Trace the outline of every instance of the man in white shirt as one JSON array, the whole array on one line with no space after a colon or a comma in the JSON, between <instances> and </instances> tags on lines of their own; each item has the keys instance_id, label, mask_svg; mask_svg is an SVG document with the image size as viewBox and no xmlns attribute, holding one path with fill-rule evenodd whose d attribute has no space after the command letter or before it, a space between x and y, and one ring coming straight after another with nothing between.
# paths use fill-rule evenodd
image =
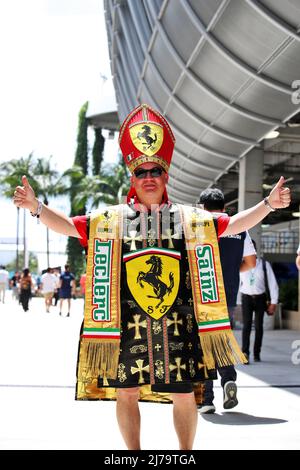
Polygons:
<instances>
[{"instance_id":1,"label":"man in white shirt","mask_svg":"<svg viewBox=\"0 0 300 470\"><path fill-rule=\"evenodd\" d=\"M296 263L296 265L299 271L300 271L300 244L299 244L297 252Z\"/></svg>"},{"instance_id":2,"label":"man in white shirt","mask_svg":"<svg viewBox=\"0 0 300 470\"><path fill-rule=\"evenodd\" d=\"M240 290L242 297L243 329L242 336L242 350L249 360L250 350L250 337L252 324L253 312L255 312L255 323L254 358L254 362L260 362L260 354L262 345L263 333L263 320L265 310L270 315L274 314L278 302L279 290L275 275L270 263L261 258L257 258L256 267L246 272L240 272L241 281ZM267 306L267 290L269 290L270 296L270 302ZM254 240L252 240L254 245L255 246Z\"/></svg>"},{"instance_id":3,"label":"man in white shirt","mask_svg":"<svg viewBox=\"0 0 300 470\"><path fill-rule=\"evenodd\" d=\"M0 302L2 298L2 301L4 304L5 300L5 296L6 290L8 286L9 274L7 270L6 271L5 266L0 266Z\"/></svg>"},{"instance_id":4,"label":"man in white shirt","mask_svg":"<svg viewBox=\"0 0 300 470\"><path fill-rule=\"evenodd\" d=\"M52 297L53 297L56 286L57 281L55 275L51 273L51 268L48 268L46 272L42 276L41 288L43 295L45 299L46 312L49 313L50 309L50 307L52 304Z\"/></svg>"}]
</instances>

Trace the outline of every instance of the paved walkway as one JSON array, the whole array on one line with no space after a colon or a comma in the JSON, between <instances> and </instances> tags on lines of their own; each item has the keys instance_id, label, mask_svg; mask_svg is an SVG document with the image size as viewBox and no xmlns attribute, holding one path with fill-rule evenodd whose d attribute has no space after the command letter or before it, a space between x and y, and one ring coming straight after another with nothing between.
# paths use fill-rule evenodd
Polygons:
<instances>
[{"instance_id":1,"label":"paved walkway","mask_svg":"<svg viewBox=\"0 0 300 470\"><path fill-rule=\"evenodd\" d=\"M79 330L82 319L83 301L78 299L74 301L70 319L58 316L58 308L53 308L50 314L45 313L42 299L32 299L29 313L24 313L19 305L8 298L6 305L0 304L0 411L1 415L0 436L0 449L126 449L118 431L115 415L115 402L75 402L74 397L75 371ZM266 331L262 356L263 362L238 367L238 391L239 405L230 412L222 409L222 391L218 383L215 388L217 413L213 415L200 416L194 449L300 449L300 332L282 330ZM143 403L141 407L142 423L142 443L145 450L177 450L177 440L172 424L172 406ZM235 335L240 339L240 330Z\"/></svg>"}]
</instances>

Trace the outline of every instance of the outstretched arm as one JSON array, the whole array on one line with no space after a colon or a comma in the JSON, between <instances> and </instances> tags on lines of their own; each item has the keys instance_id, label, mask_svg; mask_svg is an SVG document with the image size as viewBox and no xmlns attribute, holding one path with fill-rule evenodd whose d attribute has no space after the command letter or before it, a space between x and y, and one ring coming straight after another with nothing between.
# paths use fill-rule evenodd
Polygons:
<instances>
[{"instance_id":1,"label":"outstretched arm","mask_svg":"<svg viewBox=\"0 0 300 470\"><path fill-rule=\"evenodd\" d=\"M262 201L254 206L238 213L231 217L227 228L222 236L237 234L243 231L250 229L256 225L270 213L271 209ZM291 201L290 190L291 189L283 187L285 179L282 175L268 197L268 202L273 209L280 209L288 207Z\"/></svg>"},{"instance_id":2,"label":"outstretched arm","mask_svg":"<svg viewBox=\"0 0 300 470\"><path fill-rule=\"evenodd\" d=\"M54 231L65 235L80 238L80 236L75 227L71 218L67 216L63 213L57 210L49 208L49 207L43 204L42 209L40 217L41 222ZM13 200L15 205L18 207L28 209L31 213L36 213L38 206L38 201L32 188L30 185L26 176L22 176L22 182L23 186L18 186L15 191Z\"/></svg>"}]
</instances>

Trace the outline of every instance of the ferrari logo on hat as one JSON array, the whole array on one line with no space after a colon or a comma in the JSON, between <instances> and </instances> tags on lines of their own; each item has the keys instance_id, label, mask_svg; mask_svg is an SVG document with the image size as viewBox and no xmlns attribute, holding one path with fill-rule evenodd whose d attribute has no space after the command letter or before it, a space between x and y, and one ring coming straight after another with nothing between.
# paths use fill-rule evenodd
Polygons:
<instances>
[{"instance_id":1,"label":"ferrari logo on hat","mask_svg":"<svg viewBox=\"0 0 300 470\"><path fill-rule=\"evenodd\" d=\"M158 152L162 145L164 135L163 131L163 127L158 124L150 123L149 122L145 123L136 124L130 127L129 131L130 133L131 139L135 147L145 155L152 156Z\"/></svg>"},{"instance_id":2,"label":"ferrari logo on hat","mask_svg":"<svg viewBox=\"0 0 300 470\"><path fill-rule=\"evenodd\" d=\"M179 252L166 249L158 249L146 248L135 252L124 255L124 260L126 264L127 282L132 295L140 307L149 315L156 320L164 316L172 306L176 299L179 287L180 274L179 261L181 256Z\"/></svg>"}]
</instances>

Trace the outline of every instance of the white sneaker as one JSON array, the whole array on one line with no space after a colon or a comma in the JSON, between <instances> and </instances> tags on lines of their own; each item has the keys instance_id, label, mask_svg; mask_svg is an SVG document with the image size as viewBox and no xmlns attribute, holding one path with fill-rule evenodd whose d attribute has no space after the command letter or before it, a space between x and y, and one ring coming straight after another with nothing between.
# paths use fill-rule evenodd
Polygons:
<instances>
[{"instance_id":1,"label":"white sneaker","mask_svg":"<svg viewBox=\"0 0 300 470\"><path fill-rule=\"evenodd\" d=\"M237 397L237 388L236 383L232 381L229 381L225 383L223 393L224 393L223 398L223 405L224 409L231 409L237 406L238 402Z\"/></svg>"},{"instance_id":2,"label":"white sneaker","mask_svg":"<svg viewBox=\"0 0 300 470\"><path fill-rule=\"evenodd\" d=\"M216 409L212 402L211 404L205 405L199 405L198 409L200 414L211 414L215 413Z\"/></svg>"}]
</instances>

